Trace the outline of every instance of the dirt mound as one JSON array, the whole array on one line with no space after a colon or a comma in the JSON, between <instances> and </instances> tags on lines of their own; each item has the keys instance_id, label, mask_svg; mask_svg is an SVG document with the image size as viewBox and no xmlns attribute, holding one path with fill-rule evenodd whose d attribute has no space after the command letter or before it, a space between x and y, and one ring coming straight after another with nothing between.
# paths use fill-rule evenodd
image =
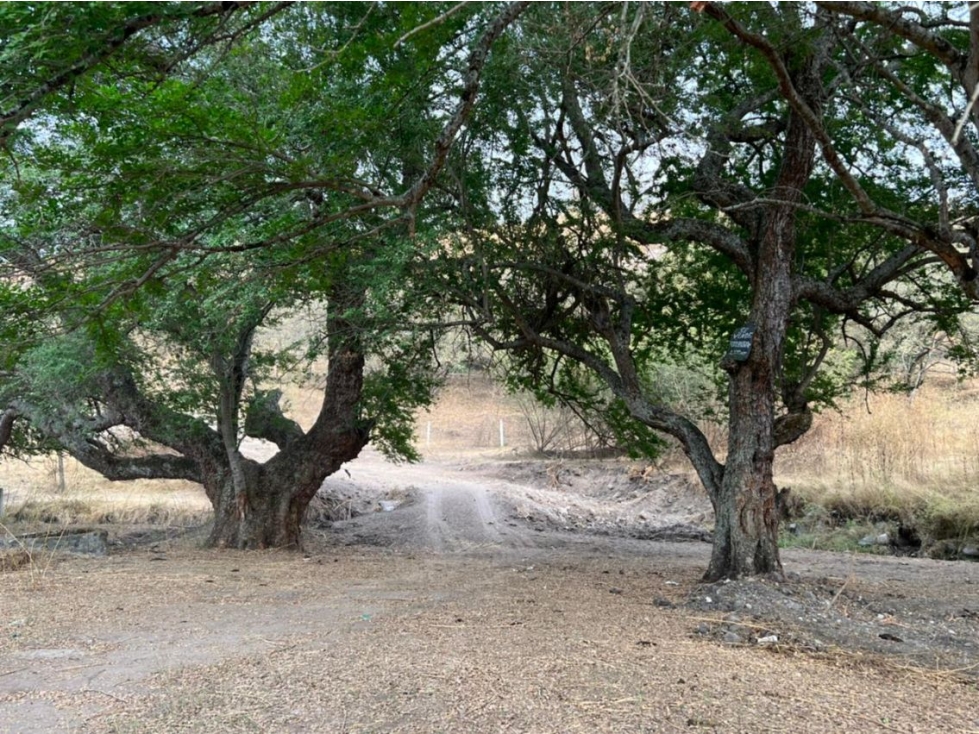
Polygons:
<instances>
[{"instance_id":1,"label":"dirt mound","mask_svg":"<svg viewBox=\"0 0 979 734\"><path fill-rule=\"evenodd\" d=\"M522 460L468 464L460 468L466 472L505 480L511 487L509 499L513 506L513 518L534 523L543 523L560 530L656 540L708 540L713 518L710 502L699 485L686 474L657 472L653 467L621 461L581 461Z\"/></svg>"}]
</instances>

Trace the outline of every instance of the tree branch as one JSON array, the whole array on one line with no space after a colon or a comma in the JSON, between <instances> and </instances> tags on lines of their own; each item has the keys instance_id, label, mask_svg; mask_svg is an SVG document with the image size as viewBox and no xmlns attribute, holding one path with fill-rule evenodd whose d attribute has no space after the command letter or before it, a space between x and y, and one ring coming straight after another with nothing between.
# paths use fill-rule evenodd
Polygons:
<instances>
[{"instance_id":1,"label":"tree branch","mask_svg":"<svg viewBox=\"0 0 979 734\"><path fill-rule=\"evenodd\" d=\"M880 294L881 289L904 274L903 267L922 252L916 245L908 245L879 264L857 282L846 288L840 288L825 280L818 280L809 276L797 275L794 280L794 299L805 300L824 308L831 313L852 315L867 299Z\"/></svg>"},{"instance_id":2,"label":"tree branch","mask_svg":"<svg viewBox=\"0 0 979 734\"><path fill-rule=\"evenodd\" d=\"M121 457L102 446L90 441L69 440L61 442L67 452L85 466L97 472L110 481L122 481L142 479L181 479L201 484L203 478L198 462L187 456L164 454L158 454L136 457Z\"/></svg>"},{"instance_id":3,"label":"tree branch","mask_svg":"<svg viewBox=\"0 0 979 734\"><path fill-rule=\"evenodd\" d=\"M285 450L291 445L303 437L304 433L299 424L286 417L282 412L280 405L282 393L279 389L256 394L249 403L246 410L244 429L246 435L272 442L281 450Z\"/></svg>"},{"instance_id":4,"label":"tree branch","mask_svg":"<svg viewBox=\"0 0 979 734\"><path fill-rule=\"evenodd\" d=\"M31 115L46 97L63 88L113 55L131 38L140 31L176 18L165 13L151 13L130 19L117 28L111 29L100 48L78 60L63 71L55 75L26 94L9 109L0 112L0 147L4 147L7 140L17 127ZM221 14L228 14L253 4L252 2L215 2L195 8L186 15L190 17L204 17Z\"/></svg>"},{"instance_id":5,"label":"tree branch","mask_svg":"<svg viewBox=\"0 0 979 734\"><path fill-rule=\"evenodd\" d=\"M457 4L441 15L426 22L410 30L400 37L394 44L394 48L397 48L411 37L431 27L443 22L458 11L470 3L465 1Z\"/></svg>"},{"instance_id":6,"label":"tree branch","mask_svg":"<svg viewBox=\"0 0 979 734\"><path fill-rule=\"evenodd\" d=\"M185 456L211 463L221 463L225 454L219 435L201 420L158 405L142 394L132 376L123 370L106 370L97 379L99 386L99 398L120 416L121 423L147 439L172 449Z\"/></svg>"},{"instance_id":7,"label":"tree branch","mask_svg":"<svg viewBox=\"0 0 979 734\"><path fill-rule=\"evenodd\" d=\"M514 319L523 337L522 341L505 344L492 338L488 331L477 326L477 331L495 347L510 350L529 347L546 350L568 357L595 372L624 403L632 416L647 426L677 439L691 461L708 492L715 498L720 488L724 468L716 459L704 434L691 420L663 406L651 403L644 396L637 380L628 377L636 371L626 368L624 378L622 372L625 361L632 361L630 356L622 352L623 344L617 352L615 343L609 345L615 355L616 369L597 355L574 343L541 335L521 316L520 311L500 288L497 294L510 316Z\"/></svg>"}]
</instances>

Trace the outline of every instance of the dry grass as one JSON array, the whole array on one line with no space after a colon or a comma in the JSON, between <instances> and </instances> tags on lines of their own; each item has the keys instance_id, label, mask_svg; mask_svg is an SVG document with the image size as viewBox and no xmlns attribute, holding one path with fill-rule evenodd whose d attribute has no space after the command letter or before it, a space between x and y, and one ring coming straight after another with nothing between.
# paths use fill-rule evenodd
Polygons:
<instances>
[{"instance_id":1,"label":"dry grass","mask_svg":"<svg viewBox=\"0 0 979 734\"><path fill-rule=\"evenodd\" d=\"M155 481L109 482L69 457L63 460L63 484L57 470L58 463L56 457L41 457L29 462L8 460L0 464L0 484L7 495L4 523L16 532L25 532L45 526L59 527L112 524L182 526L198 525L207 520L211 512L210 505L199 485L182 481Z\"/></svg>"},{"instance_id":2,"label":"dry grass","mask_svg":"<svg viewBox=\"0 0 979 734\"><path fill-rule=\"evenodd\" d=\"M778 481L808 502L823 507L841 517L899 521L920 525L934 538L963 538L979 530L979 492L976 487L979 476L979 435L974 428L978 402L975 384L943 384L927 385L912 399L899 394L864 395L850 402L841 412L818 415L810 434L780 453L777 468Z\"/></svg>"}]
</instances>

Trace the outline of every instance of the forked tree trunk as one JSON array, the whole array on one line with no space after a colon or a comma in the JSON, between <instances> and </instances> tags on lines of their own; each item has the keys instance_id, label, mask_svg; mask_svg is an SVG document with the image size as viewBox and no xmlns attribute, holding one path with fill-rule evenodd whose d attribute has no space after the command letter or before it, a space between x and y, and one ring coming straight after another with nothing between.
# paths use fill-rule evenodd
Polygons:
<instances>
[{"instance_id":1,"label":"forked tree trunk","mask_svg":"<svg viewBox=\"0 0 979 734\"><path fill-rule=\"evenodd\" d=\"M358 415L363 383L364 357L358 350L342 345L331 352L326 388L320 413L314 426L305 434L296 426L275 431L270 426L265 437L279 444L280 452L264 464L239 456L240 473L235 481L226 454L222 463L205 474L204 484L215 511L214 525L208 541L210 546L246 549L269 548L300 548L302 524L309 504L326 478L338 470L343 464L356 458L369 440L371 426Z\"/></svg>"}]
</instances>

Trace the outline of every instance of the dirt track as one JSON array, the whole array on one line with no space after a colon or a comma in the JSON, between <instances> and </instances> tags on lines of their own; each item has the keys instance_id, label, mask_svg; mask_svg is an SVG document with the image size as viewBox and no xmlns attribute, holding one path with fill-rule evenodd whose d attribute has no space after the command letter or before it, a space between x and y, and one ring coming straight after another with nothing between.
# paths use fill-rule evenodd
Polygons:
<instances>
[{"instance_id":1,"label":"dirt track","mask_svg":"<svg viewBox=\"0 0 979 734\"><path fill-rule=\"evenodd\" d=\"M976 606L976 565L786 552L786 568L797 576L789 589L727 587L708 592L697 584L710 550L704 543L670 543L557 529L555 508L591 508L590 500L440 466L391 467L370 456L350 466L351 478L333 479L360 494L402 503L395 511L371 513L310 534L307 555L195 551L191 537L131 548L102 559L73 559L0 577L0 732L190 732L296 731L350 732L889 731L950 732L979 731L979 696L974 679L921 671L901 652L883 656L830 644L814 651L801 644L762 647L753 642L752 627L764 627L739 610L740 642L723 643L727 609L696 606L709 593L732 601L747 597L780 613L779 599L791 598L799 618L825 606L819 584L829 584L831 615L876 634L872 604L887 599L901 636L932 613ZM976 620L937 618L959 637L976 637ZM974 648L959 646L948 653L975 659ZM778 619L776 631L785 636L791 619Z\"/></svg>"}]
</instances>

